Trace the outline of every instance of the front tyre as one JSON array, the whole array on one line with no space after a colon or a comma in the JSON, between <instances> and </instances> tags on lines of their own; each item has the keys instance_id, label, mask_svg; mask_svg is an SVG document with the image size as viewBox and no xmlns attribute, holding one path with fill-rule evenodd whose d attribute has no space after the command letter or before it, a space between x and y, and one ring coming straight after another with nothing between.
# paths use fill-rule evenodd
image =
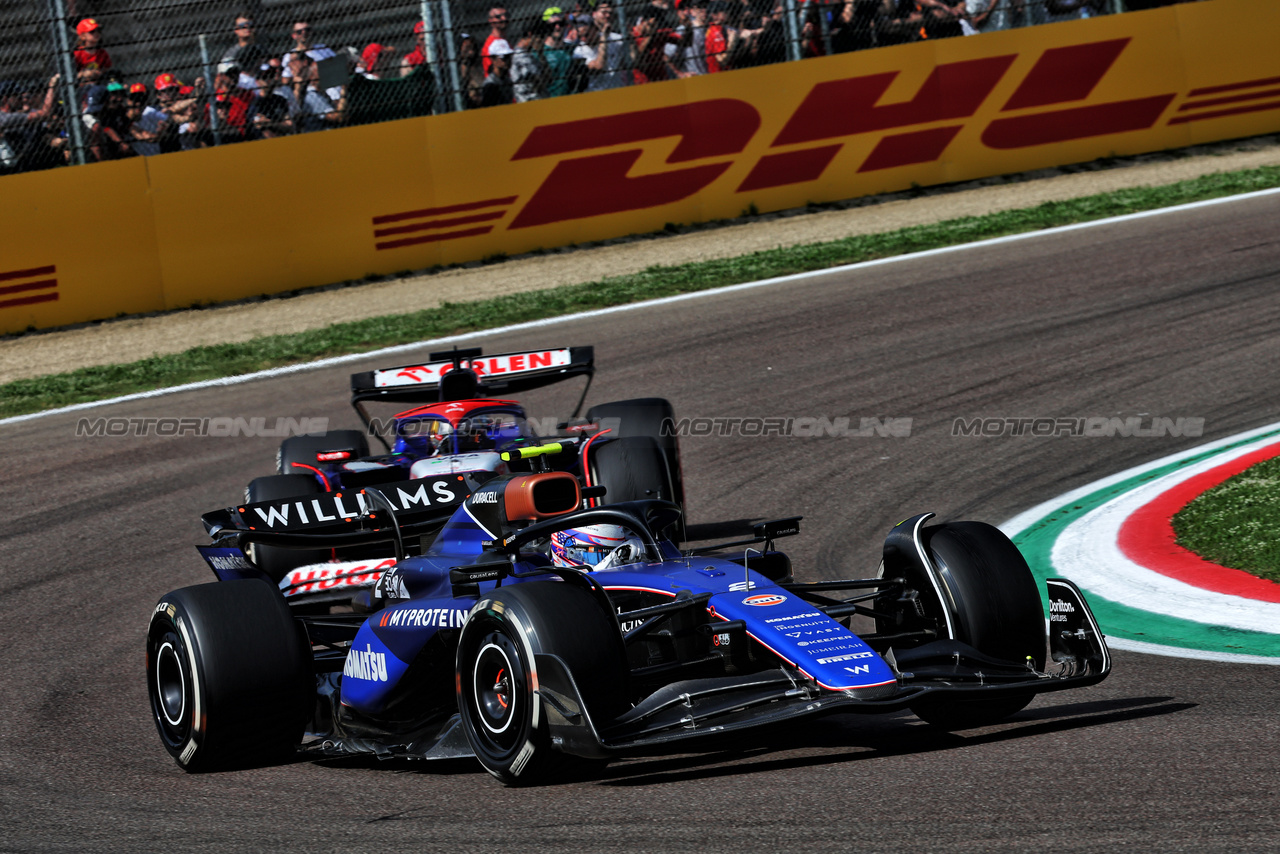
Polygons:
<instances>
[{"instance_id":1,"label":"front tyre","mask_svg":"<svg viewBox=\"0 0 1280 854\"><path fill-rule=\"evenodd\" d=\"M460 683L467 695L461 700L466 711L467 733L478 758L487 769L505 783L513 783L527 770L536 774L537 767L526 768L530 759L549 753L548 738L539 702L532 689L530 655L523 648L522 627L517 628L511 623L482 617L483 629L468 649L469 660Z\"/></svg>"},{"instance_id":2,"label":"front tyre","mask_svg":"<svg viewBox=\"0 0 1280 854\"><path fill-rule=\"evenodd\" d=\"M951 522L923 529L922 534L931 562L936 567L948 598L954 603L953 616L957 638L987 656L1017 664L1030 663L1041 672L1045 667L1047 644L1042 603L1035 578L1017 547L998 528L979 522ZM929 723L947 730L981 726L997 722L1021 710L1034 698L1034 692L995 698L961 700L944 696L927 699L912 706L914 714Z\"/></svg>"},{"instance_id":3,"label":"front tyre","mask_svg":"<svg viewBox=\"0 0 1280 854\"><path fill-rule=\"evenodd\" d=\"M148 628L146 665L150 706L163 746L184 770L192 772L267 763L288 757L301 739L314 694L314 679L305 637L279 593L261 580L237 580L186 587L166 595L157 605Z\"/></svg>"},{"instance_id":4,"label":"front tyre","mask_svg":"<svg viewBox=\"0 0 1280 854\"><path fill-rule=\"evenodd\" d=\"M460 634L457 658L458 703L463 730L481 766L506 785L528 785L546 781L567 768L573 760L553 747L547 707L538 692L538 656L557 656L575 680L587 713L596 721L607 720L625 710L627 660L615 619L585 590L567 582L535 581L499 588L477 603Z\"/></svg>"}]
</instances>

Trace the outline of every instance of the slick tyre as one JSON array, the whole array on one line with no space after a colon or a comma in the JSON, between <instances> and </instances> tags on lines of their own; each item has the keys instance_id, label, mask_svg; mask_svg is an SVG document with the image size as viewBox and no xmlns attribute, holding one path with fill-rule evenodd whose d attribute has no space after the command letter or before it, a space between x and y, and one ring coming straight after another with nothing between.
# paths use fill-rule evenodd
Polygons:
<instances>
[{"instance_id":1,"label":"slick tyre","mask_svg":"<svg viewBox=\"0 0 1280 854\"><path fill-rule=\"evenodd\" d=\"M251 544L247 555L257 567L278 583L293 569L302 566L327 561L332 553L328 550L294 549ZM321 488L315 478L309 474L299 475L278 475L255 478L245 490L245 503L270 501L320 493Z\"/></svg>"},{"instance_id":2,"label":"slick tyre","mask_svg":"<svg viewBox=\"0 0 1280 854\"><path fill-rule=\"evenodd\" d=\"M335 430L316 435L307 435L291 437L282 442L277 455L277 473L283 475L308 473L308 470L292 464L296 463L313 467L318 465L317 454L326 451L350 451L355 459L368 457L370 453L367 434L359 430Z\"/></svg>"},{"instance_id":3,"label":"slick tyre","mask_svg":"<svg viewBox=\"0 0 1280 854\"><path fill-rule=\"evenodd\" d=\"M576 685L588 716L598 727L625 711L627 660L616 621L588 591L568 582L536 581L501 587L479 600L461 632L457 656L458 703L463 731L478 760L488 772L508 786L543 783L581 763L553 747L549 706L539 693L539 663L558 656Z\"/></svg>"},{"instance_id":4,"label":"slick tyre","mask_svg":"<svg viewBox=\"0 0 1280 854\"><path fill-rule=\"evenodd\" d=\"M163 746L182 768L190 772L265 764L288 758L301 739L310 711L315 688L309 650L302 631L278 592L260 580L235 580L181 588L163 597L155 608L148 630L146 664L150 706Z\"/></svg>"},{"instance_id":5,"label":"slick tyre","mask_svg":"<svg viewBox=\"0 0 1280 854\"><path fill-rule=\"evenodd\" d=\"M1047 643L1042 603L1033 574L1015 545L997 528L980 522L953 522L926 528L921 532L931 559L938 570L954 607L953 617L958 638L987 656L1015 663L1031 662L1041 672L1045 667ZM987 725L1016 713L1026 706L1035 695L1028 693L981 700L957 700L939 696L911 706L913 712L928 723L948 730Z\"/></svg>"},{"instance_id":6,"label":"slick tyre","mask_svg":"<svg viewBox=\"0 0 1280 854\"><path fill-rule=\"evenodd\" d=\"M639 398L601 404L590 408L586 415L588 421L608 427L613 431L608 435L620 437L633 437L646 436L654 439L661 449L669 471L673 497L668 498L683 507L685 503L681 462L678 438L675 434L674 410L670 402L662 398Z\"/></svg>"},{"instance_id":7,"label":"slick tyre","mask_svg":"<svg viewBox=\"0 0 1280 854\"><path fill-rule=\"evenodd\" d=\"M650 437L636 436L605 442L594 443L589 450L587 462L592 485L605 485L606 493L602 503L608 504L647 499L659 499L678 503L666 460L657 441ZM677 528L668 532L677 543L683 540L683 520Z\"/></svg>"}]
</instances>

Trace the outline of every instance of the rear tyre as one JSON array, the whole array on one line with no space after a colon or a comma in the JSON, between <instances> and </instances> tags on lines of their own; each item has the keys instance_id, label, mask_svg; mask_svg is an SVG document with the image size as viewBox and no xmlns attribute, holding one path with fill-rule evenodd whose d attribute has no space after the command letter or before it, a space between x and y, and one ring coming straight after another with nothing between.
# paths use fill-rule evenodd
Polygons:
<instances>
[{"instance_id":1,"label":"rear tyre","mask_svg":"<svg viewBox=\"0 0 1280 854\"><path fill-rule=\"evenodd\" d=\"M589 450L588 468L592 484L607 487L603 503L610 504L643 499L659 499L678 503L666 461L657 441L649 437L637 436L619 439L614 441L593 443ZM678 543L684 539L683 519L671 533L673 541Z\"/></svg>"},{"instance_id":2,"label":"rear tyre","mask_svg":"<svg viewBox=\"0 0 1280 854\"><path fill-rule=\"evenodd\" d=\"M1037 670L1044 670L1047 644L1042 603L1035 579L1020 552L1008 538L995 527L979 522L952 522L925 529L921 532L931 559L939 571L948 596L955 604L954 615L957 638L985 655L1020 665L1030 660ZM944 697L929 698L911 706L913 712L928 723L948 730L987 725L1017 713L1032 700L1034 692L990 699L960 700Z\"/></svg>"},{"instance_id":3,"label":"rear tyre","mask_svg":"<svg viewBox=\"0 0 1280 854\"><path fill-rule=\"evenodd\" d=\"M248 547L248 556L252 562L278 584L291 570L301 566L327 561L331 555L330 550L294 549L253 544ZM251 481L245 491L245 503L280 500L321 493L321 488L314 476L308 474L261 476Z\"/></svg>"},{"instance_id":4,"label":"rear tyre","mask_svg":"<svg viewBox=\"0 0 1280 854\"><path fill-rule=\"evenodd\" d=\"M538 693L538 655L554 655L561 659L577 685L588 714L598 724L612 719L626 709L627 658L616 622L587 591L568 582L534 581L499 588L478 602L461 632L457 656L458 703L463 730L478 760L487 771L508 786L542 783L581 763L553 748L547 708Z\"/></svg>"},{"instance_id":5,"label":"rear tyre","mask_svg":"<svg viewBox=\"0 0 1280 854\"><path fill-rule=\"evenodd\" d=\"M601 404L590 408L586 415L588 421L595 423L616 420L616 425L610 423L613 432L607 435L622 437L647 436L655 440L662 451L669 473L673 496L671 500L683 507L685 502L679 445L675 430L674 410L670 402L662 398L640 398Z\"/></svg>"},{"instance_id":6,"label":"rear tyre","mask_svg":"<svg viewBox=\"0 0 1280 854\"><path fill-rule=\"evenodd\" d=\"M237 580L199 585L176 590L159 600L147 633L147 674L150 705L163 746L184 770L192 772L267 763L287 758L302 738L314 694L314 678L304 634L278 592L260 580Z\"/></svg>"},{"instance_id":7,"label":"rear tyre","mask_svg":"<svg viewBox=\"0 0 1280 854\"><path fill-rule=\"evenodd\" d=\"M292 464L296 462L307 466L316 467L324 463L317 460L317 453L328 451L350 451L353 459L368 457L370 453L367 434L360 430L335 430L316 435L307 435L291 437L282 442L277 457L277 473L284 475L307 473L308 470Z\"/></svg>"}]
</instances>

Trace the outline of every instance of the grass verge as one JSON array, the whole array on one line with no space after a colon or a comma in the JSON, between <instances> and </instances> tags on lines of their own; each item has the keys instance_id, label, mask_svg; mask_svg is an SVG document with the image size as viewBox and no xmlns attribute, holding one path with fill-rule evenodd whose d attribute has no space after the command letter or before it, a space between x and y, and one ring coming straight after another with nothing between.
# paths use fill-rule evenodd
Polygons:
<instances>
[{"instance_id":1,"label":"grass verge","mask_svg":"<svg viewBox=\"0 0 1280 854\"><path fill-rule=\"evenodd\" d=\"M68 405L406 343L716 287L982 240L1280 186L1280 166L1211 175L1160 187L1136 188L1014 210L820 243L763 251L735 258L647 268L641 272L592 282L465 303L452 303L416 312L341 323L301 333L262 337L241 343L197 347L179 354L156 356L128 364L93 367L0 385L0 418Z\"/></svg>"},{"instance_id":2,"label":"grass verge","mask_svg":"<svg viewBox=\"0 0 1280 854\"><path fill-rule=\"evenodd\" d=\"M1280 583L1280 538L1275 534L1280 527L1280 457L1258 463L1236 476L1200 495L1174 516L1172 521L1178 544L1202 557L1224 566L1238 569Z\"/></svg>"}]
</instances>

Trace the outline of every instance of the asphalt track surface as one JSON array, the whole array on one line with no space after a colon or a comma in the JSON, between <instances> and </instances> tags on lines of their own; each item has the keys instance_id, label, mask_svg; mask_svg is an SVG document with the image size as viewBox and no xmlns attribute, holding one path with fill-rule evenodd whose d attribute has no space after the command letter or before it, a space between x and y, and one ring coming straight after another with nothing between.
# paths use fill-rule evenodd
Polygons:
<instances>
[{"instance_id":1,"label":"asphalt track surface","mask_svg":"<svg viewBox=\"0 0 1280 854\"><path fill-rule=\"evenodd\" d=\"M1045 695L1002 725L939 735L910 716L840 716L719 745L712 752L621 760L597 778L530 790L505 790L471 763L300 762L234 773L186 776L163 751L149 718L143 672L144 630L155 601L170 588L212 580L191 547L201 540L198 513L233 503L250 477L270 472L277 439L268 438L75 438L81 417L333 416L333 427L358 426L344 396L348 372L380 366L371 362L59 415L0 427L4 521L0 525L0 850L351 850L802 851L1115 851L1270 851L1280 842L1275 761L1280 670L1117 652L1113 677L1095 688ZM863 576L875 569L883 536L896 521L917 512L1001 522L1017 512L1114 471L1275 420L1280 409L1280 196L1273 196L917 259L498 336L475 337L488 351L594 343L599 367L592 402L655 394L669 396L681 416L912 419L910 437L688 437L682 445L694 533L712 537L746 521L801 513L806 533L788 544L801 578ZM1082 417L1094 415L1204 417L1203 438L953 437L954 418ZM534 415L566 415L574 395L565 387L525 398Z\"/></svg>"}]
</instances>

